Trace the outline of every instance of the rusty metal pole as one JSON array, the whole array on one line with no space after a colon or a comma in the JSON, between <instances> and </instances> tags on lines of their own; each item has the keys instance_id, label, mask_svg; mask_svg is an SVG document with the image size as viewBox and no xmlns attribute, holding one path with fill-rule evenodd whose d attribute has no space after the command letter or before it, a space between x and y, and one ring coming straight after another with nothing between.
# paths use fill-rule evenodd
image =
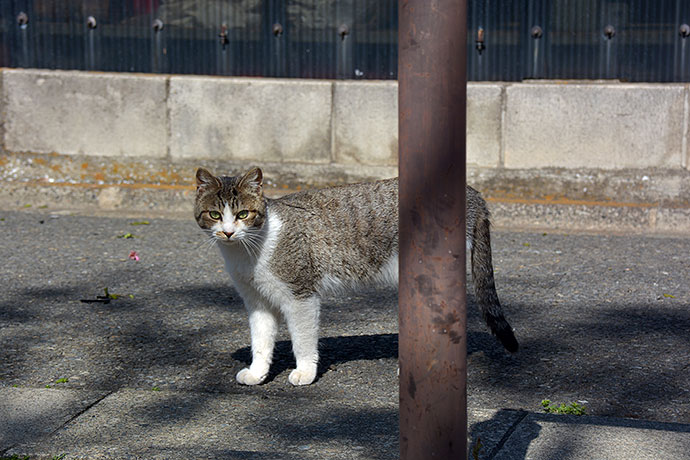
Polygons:
<instances>
[{"instance_id":1,"label":"rusty metal pole","mask_svg":"<svg viewBox=\"0 0 690 460\"><path fill-rule=\"evenodd\" d=\"M400 283L399 287L400 427L400 459L467 459L466 368L465 213L466 0L401 0L399 4L399 139Z\"/></svg>"}]
</instances>

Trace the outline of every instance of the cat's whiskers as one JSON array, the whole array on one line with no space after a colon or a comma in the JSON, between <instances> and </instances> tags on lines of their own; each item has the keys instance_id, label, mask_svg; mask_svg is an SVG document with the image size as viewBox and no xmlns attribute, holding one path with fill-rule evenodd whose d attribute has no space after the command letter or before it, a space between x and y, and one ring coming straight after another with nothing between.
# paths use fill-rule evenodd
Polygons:
<instances>
[{"instance_id":1,"label":"cat's whiskers","mask_svg":"<svg viewBox=\"0 0 690 460\"><path fill-rule=\"evenodd\" d=\"M252 249L249 245L244 239L239 239L241 240L238 240L242 246L245 250L250 256L255 257L255 255Z\"/></svg>"},{"instance_id":2,"label":"cat's whiskers","mask_svg":"<svg viewBox=\"0 0 690 460\"><path fill-rule=\"evenodd\" d=\"M259 249L250 234L246 234L245 237L239 240L242 244L246 251L254 258L258 258Z\"/></svg>"},{"instance_id":3,"label":"cat's whiskers","mask_svg":"<svg viewBox=\"0 0 690 460\"><path fill-rule=\"evenodd\" d=\"M260 239L259 232L254 230L246 229L244 232L243 236L240 240L247 252L255 258L257 258L261 252L261 243Z\"/></svg>"},{"instance_id":4,"label":"cat's whiskers","mask_svg":"<svg viewBox=\"0 0 690 460\"><path fill-rule=\"evenodd\" d=\"M199 250L203 249L207 251L213 247L217 242L217 237L212 234L206 233L207 237L203 240L196 244L195 249L195 250Z\"/></svg>"}]
</instances>

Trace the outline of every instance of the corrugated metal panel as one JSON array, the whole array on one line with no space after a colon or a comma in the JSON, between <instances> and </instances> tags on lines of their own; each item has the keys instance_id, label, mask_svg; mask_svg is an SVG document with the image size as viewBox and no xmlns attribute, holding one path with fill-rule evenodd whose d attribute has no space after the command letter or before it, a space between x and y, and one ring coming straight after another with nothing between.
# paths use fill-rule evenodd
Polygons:
<instances>
[{"instance_id":1,"label":"corrugated metal panel","mask_svg":"<svg viewBox=\"0 0 690 460\"><path fill-rule=\"evenodd\" d=\"M0 66L189 74L358 79L397 79L397 52L398 2L394 0L4 0L0 2ZM468 0L468 80L577 79L613 78L628 81L690 81L690 0Z\"/></svg>"}]
</instances>

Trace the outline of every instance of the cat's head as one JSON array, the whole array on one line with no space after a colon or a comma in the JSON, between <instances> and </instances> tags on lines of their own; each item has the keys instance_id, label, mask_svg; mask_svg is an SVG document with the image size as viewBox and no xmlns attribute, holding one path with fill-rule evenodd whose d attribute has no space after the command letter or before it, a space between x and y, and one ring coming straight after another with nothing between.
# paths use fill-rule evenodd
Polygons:
<instances>
[{"instance_id":1,"label":"cat's head","mask_svg":"<svg viewBox=\"0 0 690 460\"><path fill-rule=\"evenodd\" d=\"M256 166L243 175L232 177L217 177L205 169L199 168L196 173L196 181L197 189L195 203L195 215L198 225L210 234L216 241L226 244L242 244L249 249L256 246L258 236L265 221L266 204L263 193L263 175L261 170Z\"/></svg>"}]
</instances>

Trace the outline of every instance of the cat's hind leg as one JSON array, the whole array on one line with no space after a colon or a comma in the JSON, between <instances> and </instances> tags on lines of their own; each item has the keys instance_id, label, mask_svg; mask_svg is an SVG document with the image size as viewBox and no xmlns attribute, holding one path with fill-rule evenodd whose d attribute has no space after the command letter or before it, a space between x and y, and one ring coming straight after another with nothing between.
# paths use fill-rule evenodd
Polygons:
<instances>
[{"instance_id":1,"label":"cat's hind leg","mask_svg":"<svg viewBox=\"0 0 690 460\"><path fill-rule=\"evenodd\" d=\"M294 355L296 359L296 368L290 373L288 381L295 386L311 384L315 379L317 374L318 354L318 332L320 305L320 299L314 296L303 300L295 300L283 306L283 314L286 320L292 342Z\"/></svg>"},{"instance_id":2,"label":"cat's hind leg","mask_svg":"<svg viewBox=\"0 0 690 460\"><path fill-rule=\"evenodd\" d=\"M247 385L256 385L262 383L268 375L273 353L278 326L278 312L255 305L251 307L248 307L251 338L252 362L250 367L242 369L236 376L236 379L239 383Z\"/></svg>"}]
</instances>

